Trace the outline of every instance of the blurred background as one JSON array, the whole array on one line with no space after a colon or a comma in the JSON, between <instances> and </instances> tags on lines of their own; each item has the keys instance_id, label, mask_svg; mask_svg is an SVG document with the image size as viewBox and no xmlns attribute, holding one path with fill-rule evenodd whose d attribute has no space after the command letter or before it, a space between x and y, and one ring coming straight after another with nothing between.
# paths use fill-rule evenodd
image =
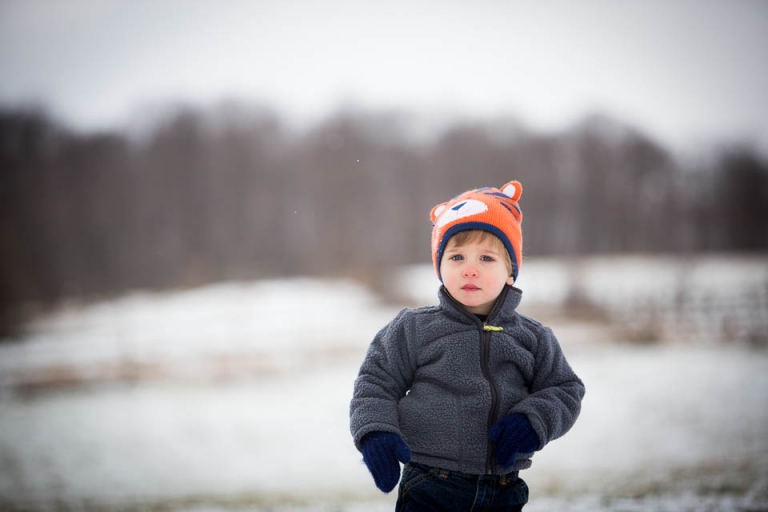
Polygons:
<instances>
[{"instance_id":1,"label":"blurred background","mask_svg":"<svg viewBox=\"0 0 768 512\"><path fill-rule=\"evenodd\" d=\"M0 507L15 510L391 510L395 498L377 493L347 430L347 409L358 366L373 335L402 307L435 303L438 284L430 264L430 208L467 189L521 180L525 257L518 286L525 292L521 310L552 326L587 388L583 414L573 431L540 453L525 478L532 487L530 510L768 510L768 70L768 4L759 1L693 2L403 2L369 5L345 0L264 2L65 0L57 2L3 0L0 8Z\"/></svg>"}]
</instances>

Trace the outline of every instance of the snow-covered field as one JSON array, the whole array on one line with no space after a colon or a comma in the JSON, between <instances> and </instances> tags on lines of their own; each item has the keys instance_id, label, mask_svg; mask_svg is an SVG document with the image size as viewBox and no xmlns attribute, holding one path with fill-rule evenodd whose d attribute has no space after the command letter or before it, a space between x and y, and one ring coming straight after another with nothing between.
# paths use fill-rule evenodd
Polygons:
<instances>
[{"instance_id":1,"label":"snow-covered field","mask_svg":"<svg viewBox=\"0 0 768 512\"><path fill-rule=\"evenodd\" d=\"M67 307L30 325L24 340L0 344L0 510L173 510L392 511L395 496L379 494L351 442L347 416L353 381L370 338L402 306L388 303L349 280L291 279L248 283L228 283L173 294L138 293L92 305ZM572 365L588 386L581 417L572 431L535 456L533 467L522 474L532 489L527 511L768 511L768 349L756 340L763 334L768 288L768 258L720 258L692 261L645 259L583 259L574 274L572 261L528 261L518 285L524 290L523 310L546 313ZM660 305L678 304L674 318L703 333L717 325L717 334L686 336L654 344L628 344L620 336L624 331L601 321L551 313L573 293L575 274L580 295L603 307L607 318L620 322L653 308L667 335L682 332L667 316L659 317ZM401 270L393 281L407 301L435 302L435 282L429 266ZM685 298L681 300L680 283L685 282Z\"/></svg>"}]
</instances>

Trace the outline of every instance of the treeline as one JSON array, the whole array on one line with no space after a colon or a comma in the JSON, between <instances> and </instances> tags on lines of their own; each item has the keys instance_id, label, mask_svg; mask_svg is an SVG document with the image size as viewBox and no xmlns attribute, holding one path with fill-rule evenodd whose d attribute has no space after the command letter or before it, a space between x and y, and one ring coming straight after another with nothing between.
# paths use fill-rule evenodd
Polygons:
<instances>
[{"instance_id":1,"label":"treeline","mask_svg":"<svg viewBox=\"0 0 768 512\"><path fill-rule=\"evenodd\" d=\"M172 288L222 280L301 274L343 274L364 278L393 265L429 261L430 207L468 188L501 185L512 178L523 182L524 252L529 255L641 251L751 251L768 249L768 162L747 147L725 149L697 164L681 162L656 140L625 125L603 118L591 118L561 133L544 135L523 129L512 121L454 125L429 139L410 136L408 116L343 111L302 132L289 130L276 115L237 104L214 109L182 108L156 122L139 137L123 133L77 133L37 110L0 109L0 308L9 326L20 303L51 303L66 297L93 297L135 288Z\"/></svg>"}]
</instances>

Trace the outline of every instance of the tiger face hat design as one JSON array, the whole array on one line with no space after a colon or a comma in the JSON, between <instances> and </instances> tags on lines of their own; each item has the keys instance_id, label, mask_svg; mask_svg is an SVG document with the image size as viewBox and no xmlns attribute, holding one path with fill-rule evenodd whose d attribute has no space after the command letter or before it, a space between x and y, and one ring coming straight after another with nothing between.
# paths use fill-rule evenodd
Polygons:
<instances>
[{"instance_id":1,"label":"tiger face hat design","mask_svg":"<svg viewBox=\"0 0 768 512\"><path fill-rule=\"evenodd\" d=\"M433 225L431 246L433 263L441 283L440 264L448 240L458 232L469 230L481 230L489 232L499 238L503 243L512 260L512 275L516 281L522 260L522 213L518 205L518 201L522 193L522 185L517 181L511 181L499 189L493 188L481 188L467 191L444 203L439 204L432 209L430 216Z\"/></svg>"}]
</instances>

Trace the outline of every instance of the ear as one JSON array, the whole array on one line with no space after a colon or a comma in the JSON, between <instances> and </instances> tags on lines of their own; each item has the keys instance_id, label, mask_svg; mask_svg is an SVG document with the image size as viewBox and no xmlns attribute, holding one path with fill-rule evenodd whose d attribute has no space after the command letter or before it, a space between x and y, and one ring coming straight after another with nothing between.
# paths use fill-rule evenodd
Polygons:
<instances>
[{"instance_id":1,"label":"ear","mask_svg":"<svg viewBox=\"0 0 768 512\"><path fill-rule=\"evenodd\" d=\"M443 212L446 208L447 204L447 201L446 203L442 203L436 206L432 209L430 214L430 218L433 224L435 223L437 219Z\"/></svg>"},{"instance_id":2,"label":"ear","mask_svg":"<svg viewBox=\"0 0 768 512\"><path fill-rule=\"evenodd\" d=\"M501 192L510 197L515 201L518 201L522 193L522 185L517 181L510 181L501 188Z\"/></svg>"}]
</instances>

